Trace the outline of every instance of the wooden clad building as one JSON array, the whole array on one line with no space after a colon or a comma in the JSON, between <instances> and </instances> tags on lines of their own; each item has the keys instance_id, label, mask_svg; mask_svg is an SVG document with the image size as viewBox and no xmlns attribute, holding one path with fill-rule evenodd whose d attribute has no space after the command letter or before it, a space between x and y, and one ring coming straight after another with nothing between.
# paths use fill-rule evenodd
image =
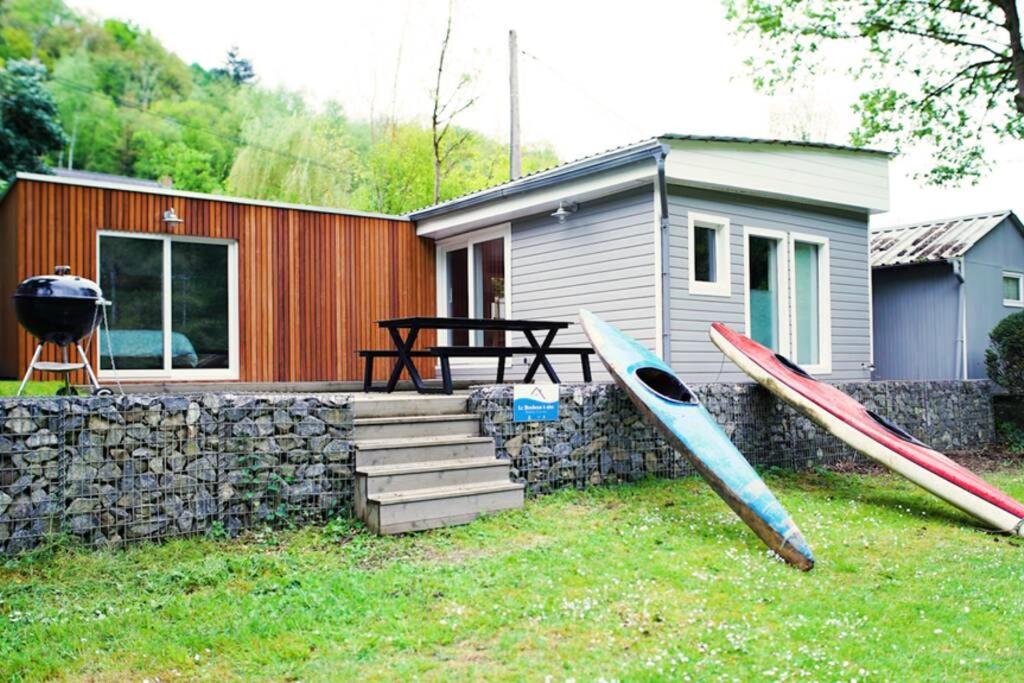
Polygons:
<instances>
[{"instance_id":1,"label":"wooden clad building","mask_svg":"<svg viewBox=\"0 0 1024 683\"><path fill-rule=\"evenodd\" d=\"M11 297L21 279L52 272L55 265L70 265L72 273L98 281L112 305L107 308L111 331L108 339L101 332L102 359L94 343L89 353L103 383L114 379L107 349L112 350L121 381L175 381L314 382L359 380L363 377L358 348L385 348L391 344L374 322L382 318L435 313L435 248L432 240L416 236L416 225L404 218L185 192L143 185L20 173L0 202L0 377L19 378L28 364L37 342L17 324ZM424 360L419 371L432 378L433 364ZM389 369L380 363L376 379L385 379ZM419 345L431 345L435 337L425 333ZM52 348L45 360L60 360ZM84 373L71 380L84 383Z\"/></svg>"}]
</instances>

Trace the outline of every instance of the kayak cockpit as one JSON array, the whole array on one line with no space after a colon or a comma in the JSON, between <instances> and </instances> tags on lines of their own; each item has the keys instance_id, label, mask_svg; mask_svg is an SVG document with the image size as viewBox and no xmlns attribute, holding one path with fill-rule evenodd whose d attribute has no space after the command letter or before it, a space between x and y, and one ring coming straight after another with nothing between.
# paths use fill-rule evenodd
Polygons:
<instances>
[{"instance_id":1,"label":"kayak cockpit","mask_svg":"<svg viewBox=\"0 0 1024 683\"><path fill-rule=\"evenodd\" d=\"M697 399L689 388L674 374L658 367L646 366L635 369L634 373L641 384L648 390L661 398L675 403L690 404L697 404Z\"/></svg>"}]
</instances>

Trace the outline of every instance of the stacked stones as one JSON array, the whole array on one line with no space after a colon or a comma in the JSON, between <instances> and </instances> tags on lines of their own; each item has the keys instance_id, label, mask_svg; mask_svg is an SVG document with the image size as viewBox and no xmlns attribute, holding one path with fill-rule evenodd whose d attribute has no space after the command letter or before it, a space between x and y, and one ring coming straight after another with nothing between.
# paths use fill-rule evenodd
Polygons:
<instances>
[{"instance_id":1,"label":"stacked stones","mask_svg":"<svg viewBox=\"0 0 1024 683\"><path fill-rule=\"evenodd\" d=\"M512 477L527 484L528 493L537 494L565 487L579 487L630 480L649 475L675 478L693 473L685 457L671 449L636 410L626 395L615 385L587 384L560 386L560 420L552 422L514 423L512 416L513 390L510 386L475 387L469 398L469 411L481 414L483 433L495 439L499 456L512 459ZM833 464L863 457L755 384L698 384L692 389L748 460L758 467L777 466L796 468ZM869 409L886 416L939 450L975 450L989 446L995 439L991 399L992 387L989 382L863 382L838 385Z\"/></svg>"},{"instance_id":2,"label":"stacked stones","mask_svg":"<svg viewBox=\"0 0 1024 683\"><path fill-rule=\"evenodd\" d=\"M233 534L242 528L274 522L292 523L324 518L351 509L353 494L353 472L351 446L353 422L351 403L348 396L268 396L237 397L222 409L226 436L220 466L223 475L219 499L227 532Z\"/></svg>"},{"instance_id":3,"label":"stacked stones","mask_svg":"<svg viewBox=\"0 0 1024 683\"><path fill-rule=\"evenodd\" d=\"M61 520L64 447L62 439L63 405L60 401L48 399L25 402L6 399L0 401L0 551L18 552L34 547L44 536L58 529Z\"/></svg>"},{"instance_id":4,"label":"stacked stones","mask_svg":"<svg viewBox=\"0 0 1024 683\"><path fill-rule=\"evenodd\" d=\"M126 542L207 533L218 524L231 535L248 526L319 520L351 508L353 479L351 460L352 410L349 396L240 396L210 394L199 396L138 396L44 399L9 399L0 401L0 553L12 554L34 547L45 537L62 531L95 546L114 547Z\"/></svg>"}]
</instances>

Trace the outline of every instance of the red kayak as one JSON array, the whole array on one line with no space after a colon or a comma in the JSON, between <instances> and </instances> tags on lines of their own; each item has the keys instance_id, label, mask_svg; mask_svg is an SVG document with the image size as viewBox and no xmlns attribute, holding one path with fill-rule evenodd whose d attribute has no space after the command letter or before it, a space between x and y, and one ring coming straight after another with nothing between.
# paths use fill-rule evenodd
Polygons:
<instances>
[{"instance_id":1,"label":"red kayak","mask_svg":"<svg viewBox=\"0 0 1024 683\"><path fill-rule=\"evenodd\" d=\"M713 323L710 333L711 339L725 355L762 386L859 452L877 461L960 509L1001 531L1024 536L1024 505L964 467L922 443L896 425L868 410L858 402L829 384L818 381L787 359L749 338L733 331L721 323Z\"/></svg>"}]
</instances>

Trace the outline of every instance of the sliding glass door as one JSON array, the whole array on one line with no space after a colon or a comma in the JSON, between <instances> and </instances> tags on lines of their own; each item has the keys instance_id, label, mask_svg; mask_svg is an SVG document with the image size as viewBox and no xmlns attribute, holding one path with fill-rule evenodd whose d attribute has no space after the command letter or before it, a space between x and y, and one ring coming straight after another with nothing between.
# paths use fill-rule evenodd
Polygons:
<instances>
[{"instance_id":1,"label":"sliding glass door","mask_svg":"<svg viewBox=\"0 0 1024 683\"><path fill-rule=\"evenodd\" d=\"M100 371L118 370L125 378L234 379L238 375L237 322L237 268L235 243L221 240L104 232L98 238L99 281L105 298L111 302L108 312L109 333L100 332Z\"/></svg>"},{"instance_id":2,"label":"sliding glass door","mask_svg":"<svg viewBox=\"0 0 1024 683\"><path fill-rule=\"evenodd\" d=\"M745 256L746 268L745 289L747 329L750 337L765 346L781 353L787 348L789 336L788 297L788 265L785 233L770 230L746 228Z\"/></svg>"},{"instance_id":3,"label":"sliding glass door","mask_svg":"<svg viewBox=\"0 0 1024 683\"><path fill-rule=\"evenodd\" d=\"M481 231L465 237L454 238L438 245L438 270L439 314L451 317L470 317L488 319L505 319L508 315L507 281L509 268L507 260L509 232L507 227ZM504 332L482 331L450 331L448 335L448 344L497 347L506 346L506 336Z\"/></svg>"}]
</instances>

